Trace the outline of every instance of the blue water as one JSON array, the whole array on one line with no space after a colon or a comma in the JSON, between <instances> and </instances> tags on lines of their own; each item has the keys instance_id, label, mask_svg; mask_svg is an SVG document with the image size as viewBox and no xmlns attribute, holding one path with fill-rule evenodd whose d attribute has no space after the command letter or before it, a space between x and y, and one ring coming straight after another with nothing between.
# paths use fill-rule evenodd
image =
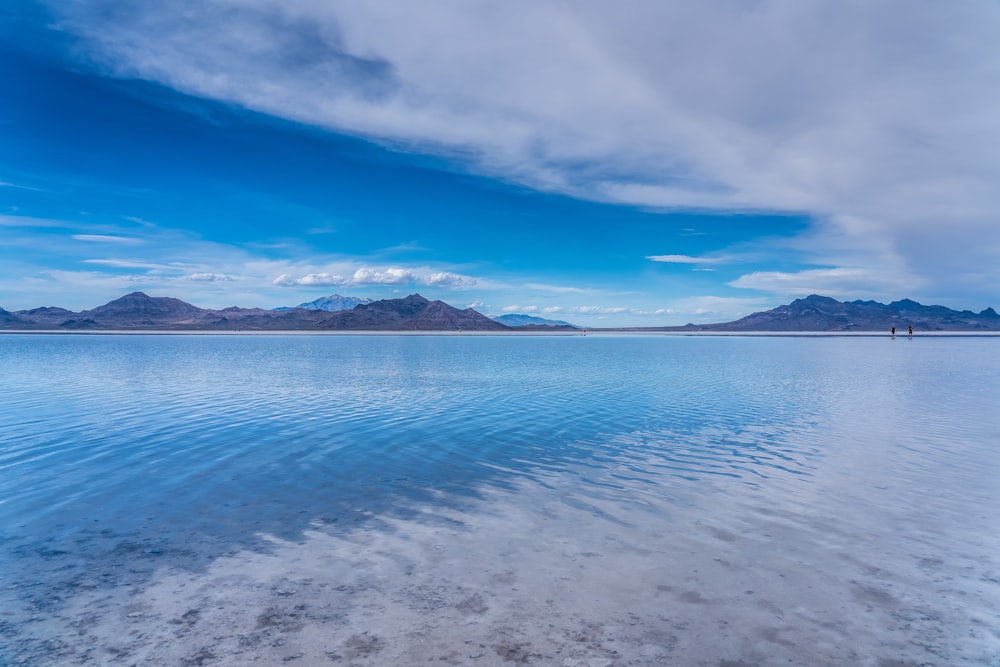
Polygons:
<instances>
[{"instance_id":1,"label":"blue water","mask_svg":"<svg viewBox=\"0 0 1000 667\"><path fill-rule=\"evenodd\" d=\"M0 335L0 577L0 664L171 664L166 640L155 646L139 638L102 652L101 622L68 611L94 592L136 600L167 571L202 577L223 559L242 553L275 553L274 542L306 544L315 533L396 537L424 526L448 526L448 514L471 527L499 507L548 522L552 534L617 536L601 555L607 564L627 566L624 544L667 555L671 531L706 525L714 536L690 543L690 562L713 561L741 533L748 539L742 554L766 554L765 530L785 530L786 551L804 553L787 571L771 571L749 557L733 576L801 577L802 588L786 592L780 632L800 632L798 642L769 640L779 630L751 628L762 607L746 607L737 618L695 603L711 588L678 592L678 609L699 609L687 622L743 624L723 650L709 640L697 646L674 627L671 641L638 639L598 654L610 664L663 664L672 651L705 664L741 659L765 665L814 656L863 664L1000 664L1000 615L1000 526L1000 338L902 338L267 336L146 336ZM801 629L816 620L802 609L831 607L842 586L861 611L878 605L887 620L869 646L825 645ZM595 658L537 638L534 654L512 638L507 648L453 662L559 664ZM609 606L634 594L597 578L580 581ZM241 664L219 639L187 664ZM352 639L356 664L397 664L389 656ZM642 615L646 635L678 624ZM903 622L908 598L924 620ZM325 665L305 643L298 660ZM511 560L483 545L482 559ZM796 598L807 587L819 599L808 604ZM503 594L491 590L493 610L504 604ZM503 531L529 530L513 521ZM65 640L70 631L87 650ZM942 595L924 600L929 585Z\"/></svg>"}]
</instances>

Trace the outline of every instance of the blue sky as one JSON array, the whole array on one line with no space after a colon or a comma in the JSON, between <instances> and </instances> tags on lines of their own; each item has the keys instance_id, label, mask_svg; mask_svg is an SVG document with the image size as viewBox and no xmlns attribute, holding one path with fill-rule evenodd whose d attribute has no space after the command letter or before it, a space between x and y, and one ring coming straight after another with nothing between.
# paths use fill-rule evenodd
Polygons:
<instances>
[{"instance_id":1,"label":"blue sky","mask_svg":"<svg viewBox=\"0 0 1000 667\"><path fill-rule=\"evenodd\" d=\"M491 315L520 311L590 325L660 325L729 320L815 292L843 299L913 299L960 308L1000 307L1000 8L995 2L786 2L711 0L701 3L626 2L437 3L243 0L36 2L5 0L0 27L0 304L10 310L46 305L88 309L134 290L181 298L203 307L292 305L331 293L384 299L416 292Z\"/></svg>"}]
</instances>

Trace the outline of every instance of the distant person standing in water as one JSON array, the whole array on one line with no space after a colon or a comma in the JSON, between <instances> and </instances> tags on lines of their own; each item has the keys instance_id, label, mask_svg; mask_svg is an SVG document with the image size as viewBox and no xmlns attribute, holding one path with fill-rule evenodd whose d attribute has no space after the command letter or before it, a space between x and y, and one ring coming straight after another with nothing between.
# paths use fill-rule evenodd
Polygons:
<instances>
[{"instance_id":1,"label":"distant person standing in water","mask_svg":"<svg viewBox=\"0 0 1000 667\"><path fill-rule=\"evenodd\" d=\"M896 332L896 327L893 325L891 328L891 333L892 337L894 337Z\"/></svg>"},{"instance_id":2,"label":"distant person standing in water","mask_svg":"<svg viewBox=\"0 0 1000 667\"><path fill-rule=\"evenodd\" d=\"M913 329L912 325L909 325L908 328L908 337L912 337L913 333Z\"/></svg>"}]
</instances>

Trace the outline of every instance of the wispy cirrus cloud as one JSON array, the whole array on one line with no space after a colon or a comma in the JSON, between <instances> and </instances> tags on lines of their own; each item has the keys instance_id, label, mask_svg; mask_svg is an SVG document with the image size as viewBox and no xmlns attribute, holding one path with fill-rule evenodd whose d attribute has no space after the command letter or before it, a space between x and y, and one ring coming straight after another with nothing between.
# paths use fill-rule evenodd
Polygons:
<instances>
[{"instance_id":1,"label":"wispy cirrus cloud","mask_svg":"<svg viewBox=\"0 0 1000 667\"><path fill-rule=\"evenodd\" d=\"M272 281L273 285L284 286L331 286L344 285L348 282L344 277L339 275L326 273L312 273L297 278L290 274L281 274Z\"/></svg>"},{"instance_id":2,"label":"wispy cirrus cloud","mask_svg":"<svg viewBox=\"0 0 1000 667\"><path fill-rule=\"evenodd\" d=\"M618 314L630 312L630 308L619 306L577 306L568 308L564 312L583 314Z\"/></svg>"},{"instance_id":3,"label":"wispy cirrus cloud","mask_svg":"<svg viewBox=\"0 0 1000 667\"><path fill-rule=\"evenodd\" d=\"M190 281L207 282L223 282L236 280L236 277L227 274L208 272L197 272L186 275L185 278Z\"/></svg>"},{"instance_id":4,"label":"wispy cirrus cloud","mask_svg":"<svg viewBox=\"0 0 1000 667\"><path fill-rule=\"evenodd\" d=\"M150 229L156 228L158 226L154 223L137 216L125 216L123 219L127 221L141 226Z\"/></svg>"},{"instance_id":5,"label":"wispy cirrus cloud","mask_svg":"<svg viewBox=\"0 0 1000 667\"><path fill-rule=\"evenodd\" d=\"M145 243L145 240L133 237L127 237L114 235L94 234L75 234L71 236L74 240L88 242L128 245L139 245Z\"/></svg>"},{"instance_id":6,"label":"wispy cirrus cloud","mask_svg":"<svg viewBox=\"0 0 1000 667\"><path fill-rule=\"evenodd\" d=\"M878 293L894 294L905 293L918 287L910 276L899 276L890 272L880 271L857 267L838 267L834 268L802 270L797 272L759 271L746 274L728 284L734 287L755 289L779 294L801 296L813 294L836 296L850 296L859 294Z\"/></svg>"},{"instance_id":7,"label":"wispy cirrus cloud","mask_svg":"<svg viewBox=\"0 0 1000 667\"><path fill-rule=\"evenodd\" d=\"M183 269L176 265L151 262L141 260L106 258L96 258L94 259L85 259L82 263L89 264L100 265L117 268L128 269L148 269L172 271L182 271Z\"/></svg>"},{"instance_id":8,"label":"wispy cirrus cloud","mask_svg":"<svg viewBox=\"0 0 1000 667\"><path fill-rule=\"evenodd\" d=\"M372 265L362 257L311 254L311 262L294 256L302 251L283 253L292 257L276 258L260 244L235 245L206 240L193 233L162 226L135 218L125 222L144 227L140 238L124 232L133 226L85 217L83 221L0 215L0 224L6 219L16 234L6 234L2 244L8 251L0 262L0 292L17 297L5 299L5 307L36 307L36 298L53 295L61 305L77 308L91 307L113 297L119 289L146 289L161 295L185 298L205 307L222 307L238 303L256 306L285 305L285 299L298 300L298 295L289 297L290 288L299 288L306 295L316 288L344 286L375 298L394 286L413 285L429 295L484 286L482 280L438 266ZM128 255L92 256L95 248L128 249ZM69 229L70 233L49 233L49 229ZM42 235L30 235L33 229L43 229Z\"/></svg>"},{"instance_id":9,"label":"wispy cirrus cloud","mask_svg":"<svg viewBox=\"0 0 1000 667\"><path fill-rule=\"evenodd\" d=\"M25 228L58 228L63 227L70 228L77 225L62 220L18 215L6 215L0 214L0 227Z\"/></svg>"},{"instance_id":10,"label":"wispy cirrus cloud","mask_svg":"<svg viewBox=\"0 0 1000 667\"><path fill-rule=\"evenodd\" d=\"M720 264L729 262L732 259L727 257L709 256L699 257L676 254L669 254L667 255L655 255L647 256L646 259L656 262L682 264Z\"/></svg>"},{"instance_id":11,"label":"wispy cirrus cloud","mask_svg":"<svg viewBox=\"0 0 1000 667\"><path fill-rule=\"evenodd\" d=\"M44 192L44 189L36 187L0 180L0 187L12 188L22 190L37 192Z\"/></svg>"},{"instance_id":12,"label":"wispy cirrus cloud","mask_svg":"<svg viewBox=\"0 0 1000 667\"><path fill-rule=\"evenodd\" d=\"M526 283L524 286L529 289L544 292L559 294L593 294L599 291L594 289L571 286L540 283Z\"/></svg>"}]
</instances>

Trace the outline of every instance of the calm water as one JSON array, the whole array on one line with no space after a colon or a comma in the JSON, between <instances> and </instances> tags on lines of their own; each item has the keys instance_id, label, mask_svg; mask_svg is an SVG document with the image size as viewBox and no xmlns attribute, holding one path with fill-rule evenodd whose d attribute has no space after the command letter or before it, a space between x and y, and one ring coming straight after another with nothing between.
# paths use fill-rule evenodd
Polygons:
<instances>
[{"instance_id":1,"label":"calm water","mask_svg":"<svg viewBox=\"0 0 1000 667\"><path fill-rule=\"evenodd\" d=\"M1000 339L622 337L104 336L4 335L0 348L0 664L356 664L751 665L755 664L1000 665Z\"/></svg>"}]
</instances>

